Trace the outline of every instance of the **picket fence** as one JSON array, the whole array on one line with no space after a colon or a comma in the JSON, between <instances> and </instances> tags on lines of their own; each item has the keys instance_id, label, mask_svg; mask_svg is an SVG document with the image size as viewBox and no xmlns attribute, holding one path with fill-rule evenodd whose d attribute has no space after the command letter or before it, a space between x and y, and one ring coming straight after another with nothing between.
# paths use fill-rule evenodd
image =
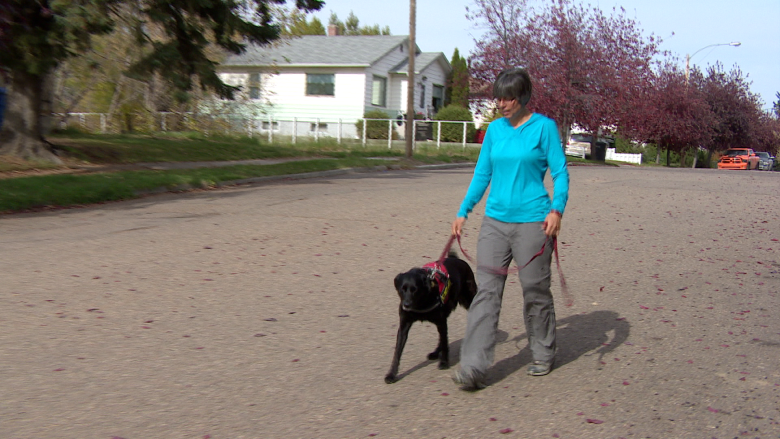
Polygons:
<instances>
[{"instance_id":1,"label":"picket fence","mask_svg":"<svg viewBox=\"0 0 780 439\"><path fill-rule=\"evenodd\" d=\"M327 138L335 138L338 143L347 142L354 143L357 139L364 147L369 143L376 145L385 142L367 138L367 121L386 121L388 128L386 144L388 148L398 147L403 148L406 141L393 140L393 133L396 132L396 138L403 139L405 132L405 122L397 119L372 119L360 118L357 122L362 124L362 129L359 133L355 122L345 122L341 119L332 120L315 118L272 119L248 118L236 115L218 116L189 113L159 112L155 119L155 129L162 131L182 131L184 125L197 125L200 131L224 134L240 134L266 137L269 143L280 142L290 142L294 144L300 140L317 140ZM430 121L414 120L413 130L415 137L415 147L419 141L418 128L430 128L430 123L438 126L436 138L424 141L434 143L438 149L444 144L479 147L480 143L468 142L467 135L468 122L460 121ZM62 113L52 115L59 120L59 128L64 129L75 124L84 131L106 133L110 131L110 119L107 113ZM462 125L461 142L445 142L441 140L441 123ZM608 148L606 154L607 160L641 164L642 154L616 153L614 148ZM584 157L586 150L574 151L579 147L567 146L565 153ZM211 123L198 123L205 120ZM222 120L222 124L215 123Z\"/></svg>"},{"instance_id":2,"label":"picket fence","mask_svg":"<svg viewBox=\"0 0 780 439\"><path fill-rule=\"evenodd\" d=\"M239 115L214 116L201 114L160 112L154 116L154 129L164 132L171 131L184 131L193 126L206 133L237 134L266 137L269 143L280 142L290 142L294 144L300 140L318 140L326 138L335 139L338 143L347 142L354 143L357 139L364 146L384 142L367 138L367 121L385 121L387 125L387 148L403 146L405 141L392 140L395 134L396 139L403 139L405 134L405 121L396 119L370 119L362 118L352 122L346 122L342 119L302 118L283 119L263 118L249 118ZM468 125L474 122L414 120L413 127L416 142L421 141L420 136L421 128L431 128L431 124L437 125L436 139L425 139L426 142L435 142L437 149L443 144L458 144L463 147L480 145L467 138ZM112 127L116 125L106 113L56 113L52 116L59 121L58 128L63 129L76 125L82 130L89 132L109 133L117 131ZM461 142L446 142L441 139L442 123L462 125ZM362 123L362 130L358 130L356 123Z\"/></svg>"}]
</instances>

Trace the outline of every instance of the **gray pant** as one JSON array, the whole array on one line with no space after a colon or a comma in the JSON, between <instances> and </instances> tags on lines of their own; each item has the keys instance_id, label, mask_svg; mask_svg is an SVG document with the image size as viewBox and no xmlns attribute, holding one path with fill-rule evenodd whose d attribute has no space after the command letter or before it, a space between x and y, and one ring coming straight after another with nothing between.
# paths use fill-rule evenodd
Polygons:
<instances>
[{"instance_id":1,"label":"gray pant","mask_svg":"<svg viewBox=\"0 0 780 439\"><path fill-rule=\"evenodd\" d=\"M484 376L494 360L495 340L506 277L505 270L513 259L520 265L525 264L540 250L546 239L541 222L529 223L505 223L485 216L482 223L477 248L477 274L478 292L468 312L467 328L461 349L461 368L464 372L477 376ZM535 361L552 361L556 351L555 336L555 315L552 295L550 289L552 245L547 244L544 252L518 274L523 289L524 305L523 315L532 356Z\"/></svg>"}]
</instances>

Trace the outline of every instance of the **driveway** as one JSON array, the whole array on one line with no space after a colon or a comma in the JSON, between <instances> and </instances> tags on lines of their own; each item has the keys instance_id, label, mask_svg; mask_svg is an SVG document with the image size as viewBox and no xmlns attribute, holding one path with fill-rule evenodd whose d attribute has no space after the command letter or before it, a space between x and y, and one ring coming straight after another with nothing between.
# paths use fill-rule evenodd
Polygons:
<instances>
[{"instance_id":1,"label":"driveway","mask_svg":"<svg viewBox=\"0 0 780 439\"><path fill-rule=\"evenodd\" d=\"M555 370L545 378L524 375L530 359L521 316L521 295L517 279L509 278L489 387L475 394L460 391L426 354L437 344L434 325L415 324L401 362L401 380L389 386L382 381L391 361L398 321L393 276L438 257L448 237L449 225L471 178L468 169L395 171L263 184L195 193L167 194L89 208L0 217L0 323L0 418L3 438L123 439L162 438L556 438L777 438L780 431L780 261L780 204L755 203L754 193L776 193L780 181L776 173L620 167L571 167L572 187L561 238L562 267L575 301L573 307L558 306L560 352ZM459 308L450 319L451 362L456 366L467 313ZM482 204L465 226L464 248L474 252Z\"/></svg>"}]
</instances>

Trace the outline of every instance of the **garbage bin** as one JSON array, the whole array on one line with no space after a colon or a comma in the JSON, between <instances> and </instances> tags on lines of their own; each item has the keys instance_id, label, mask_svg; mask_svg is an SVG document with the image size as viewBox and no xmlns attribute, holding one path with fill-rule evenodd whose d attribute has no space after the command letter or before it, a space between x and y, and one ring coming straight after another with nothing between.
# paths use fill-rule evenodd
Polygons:
<instances>
[{"instance_id":1,"label":"garbage bin","mask_svg":"<svg viewBox=\"0 0 780 439\"><path fill-rule=\"evenodd\" d=\"M483 142L486 131L479 129L481 130L477 130L475 136L475 143L477 143L482 144Z\"/></svg>"},{"instance_id":2,"label":"garbage bin","mask_svg":"<svg viewBox=\"0 0 780 439\"><path fill-rule=\"evenodd\" d=\"M592 159L598 161L606 161L607 143L605 142L596 142L595 146L595 150L592 155Z\"/></svg>"},{"instance_id":3,"label":"garbage bin","mask_svg":"<svg viewBox=\"0 0 780 439\"><path fill-rule=\"evenodd\" d=\"M433 136L432 124L428 122L418 122L414 125L416 126L415 137L415 141L420 141L431 140Z\"/></svg>"}]
</instances>

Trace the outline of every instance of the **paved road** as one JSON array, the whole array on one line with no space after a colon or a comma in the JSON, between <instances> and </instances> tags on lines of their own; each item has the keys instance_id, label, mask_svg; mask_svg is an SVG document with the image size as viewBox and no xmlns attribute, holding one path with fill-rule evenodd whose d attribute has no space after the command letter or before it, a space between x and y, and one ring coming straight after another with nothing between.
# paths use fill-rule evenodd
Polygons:
<instances>
[{"instance_id":1,"label":"paved road","mask_svg":"<svg viewBox=\"0 0 780 439\"><path fill-rule=\"evenodd\" d=\"M82 439L221 438L634 438L780 438L780 272L780 205L777 201L779 173L592 167L573 167L571 198L562 233L563 269L576 301L572 308L558 307L560 349L557 368L547 377L528 377L523 373L530 358L521 321L519 285L511 278L505 296L496 359L487 390L463 393L424 355L436 345L434 326L414 325L401 365L402 379L391 386L382 382L392 356L397 320L393 276L437 257L446 241L449 224L470 179L470 170L398 171L274 183L205 192L167 195L82 209L0 217L0 396L0 437ZM455 365L467 314L460 309L451 316L451 348ZM479 212L466 224L465 248L474 250Z\"/></svg>"}]
</instances>

